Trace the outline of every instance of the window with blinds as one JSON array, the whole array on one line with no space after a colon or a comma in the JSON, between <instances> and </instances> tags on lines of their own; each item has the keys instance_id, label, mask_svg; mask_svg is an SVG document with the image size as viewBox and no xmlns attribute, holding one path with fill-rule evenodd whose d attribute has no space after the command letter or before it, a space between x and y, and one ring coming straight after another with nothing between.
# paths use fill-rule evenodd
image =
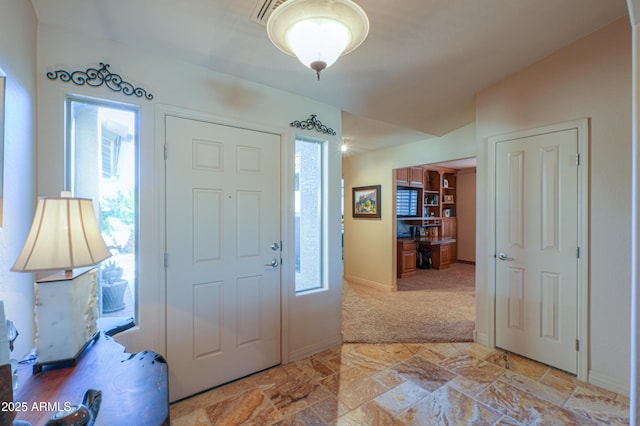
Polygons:
<instances>
[{"instance_id":1,"label":"window with blinds","mask_svg":"<svg viewBox=\"0 0 640 426\"><path fill-rule=\"evenodd\" d=\"M398 188L396 194L396 215L399 217L418 216L418 203L419 191L416 189Z\"/></svg>"}]
</instances>

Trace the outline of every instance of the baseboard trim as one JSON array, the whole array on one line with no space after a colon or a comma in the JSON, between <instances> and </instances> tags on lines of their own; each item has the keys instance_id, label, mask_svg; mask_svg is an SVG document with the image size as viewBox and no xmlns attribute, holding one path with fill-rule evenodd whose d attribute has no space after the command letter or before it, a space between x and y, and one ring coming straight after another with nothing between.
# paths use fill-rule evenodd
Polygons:
<instances>
[{"instance_id":1,"label":"baseboard trim","mask_svg":"<svg viewBox=\"0 0 640 426\"><path fill-rule=\"evenodd\" d=\"M476 331L478 330L474 330L475 340L476 343L486 346L489 346L489 338L488 334L479 332Z\"/></svg>"},{"instance_id":2,"label":"baseboard trim","mask_svg":"<svg viewBox=\"0 0 640 426\"><path fill-rule=\"evenodd\" d=\"M348 275L344 275L344 279L350 283L355 284L362 285L380 290L387 291L393 291L391 286L376 282Z\"/></svg>"},{"instance_id":3,"label":"baseboard trim","mask_svg":"<svg viewBox=\"0 0 640 426\"><path fill-rule=\"evenodd\" d=\"M333 347L342 344L342 335L337 335L319 342L291 351L288 358L289 362L294 362L309 356Z\"/></svg>"},{"instance_id":4,"label":"baseboard trim","mask_svg":"<svg viewBox=\"0 0 640 426\"><path fill-rule=\"evenodd\" d=\"M462 260L458 259L457 262L460 263L474 265L476 265L476 262L474 261Z\"/></svg>"},{"instance_id":5,"label":"baseboard trim","mask_svg":"<svg viewBox=\"0 0 640 426\"><path fill-rule=\"evenodd\" d=\"M590 370L588 376L588 382L591 384L605 389L627 397L629 396L629 390L630 384L614 378L608 375L592 370Z\"/></svg>"}]
</instances>

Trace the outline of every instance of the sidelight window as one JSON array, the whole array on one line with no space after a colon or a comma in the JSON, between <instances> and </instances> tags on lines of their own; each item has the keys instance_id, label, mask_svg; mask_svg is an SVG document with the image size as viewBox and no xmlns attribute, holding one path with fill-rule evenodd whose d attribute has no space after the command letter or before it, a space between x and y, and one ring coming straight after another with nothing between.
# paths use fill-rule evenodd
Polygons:
<instances>
[{"instance_id":1,"label":"sidelight window","mask_svg":"<svg viewBox=\"0 0 640 426\"><path fill-rule=\"evenodd\" d=\"M323 288L324 242L323 232L324 226L325 182L325 141L320 141L298 137L295 146L295 286L296 292L301 292Z\"/></svg>"},{"instance_id":2,"label":"sidelight window","mask_svg":"<svg viewBox=\"0 0 640 426\"><path fill-rule=\"evenodd\" d=\"M132 106L107 101L69 96L66 101L66 164L65 189L75 196L95 199L103 238L112 252L112 257L104 261L100 267L98 276L100 312L102 317L117 317L136 318L137 288L138 205L137 200L138 177L137 173L138 155L138 109Z\"/></svg>"}]
</instances>

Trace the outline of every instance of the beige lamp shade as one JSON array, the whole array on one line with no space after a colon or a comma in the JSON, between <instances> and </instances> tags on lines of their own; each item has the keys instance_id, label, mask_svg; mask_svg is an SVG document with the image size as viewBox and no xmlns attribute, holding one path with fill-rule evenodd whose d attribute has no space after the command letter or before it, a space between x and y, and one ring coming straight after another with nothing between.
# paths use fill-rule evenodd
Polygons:
<instances>
[{"instance_id":1,"label":"beige lamp shade","mask_svg":"<svg viewBox=\"0 0 640 426\"><path fill-rule=\"evenodd\" d=\"M11 270L18 272L69 269L92 266L111 256L110 252L101 235L94 210L92 200L80 198L38 198L35 214L32 225L23 248Z\"/></svg>"}]
</instances>

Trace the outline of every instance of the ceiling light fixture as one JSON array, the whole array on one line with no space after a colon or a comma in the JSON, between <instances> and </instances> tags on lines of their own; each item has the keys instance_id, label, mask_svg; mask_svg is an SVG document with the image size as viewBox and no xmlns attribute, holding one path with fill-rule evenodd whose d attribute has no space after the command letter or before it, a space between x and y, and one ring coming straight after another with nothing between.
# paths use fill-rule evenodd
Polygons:
<instances>
[{"instance_id":1,"label":"ceiling light fixture","mask_svg":"<svg viewBox=\"0 0 640 426\"><path fill-rule=\"evenodd\" d=\"M358 47L366 39L369 29L369 20L362 8L350 0L287 0L273 11L267 22L267 32L272 43L282 51L292 56L296 56L304 65L316 71L318 81L322 70L329 67L342 55L349 53Z\"/></svg>"}]
</instances>

